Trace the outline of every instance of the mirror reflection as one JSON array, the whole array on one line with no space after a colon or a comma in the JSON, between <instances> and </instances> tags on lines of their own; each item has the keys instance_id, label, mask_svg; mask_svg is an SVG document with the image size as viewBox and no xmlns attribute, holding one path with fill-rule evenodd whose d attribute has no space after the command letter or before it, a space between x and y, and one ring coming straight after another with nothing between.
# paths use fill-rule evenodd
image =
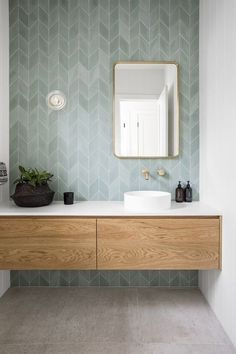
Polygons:
<instances>
[{"instance_id":1,"label":"mirror reflection","mask_svg":"<svg viewBox=\"0 0 236 354\"><path fill-rule=\"evenodd\" d=\"M164 157L174 157L178 155L179 151L179 116L178 93L178 67L176 63L169 62L163 63L154 62L150 63L146 62L124 62L115 64L114 69L114 115L113 119L114 129L114 152L117 157L151 158Z\"/></svg>"}]
</instances>

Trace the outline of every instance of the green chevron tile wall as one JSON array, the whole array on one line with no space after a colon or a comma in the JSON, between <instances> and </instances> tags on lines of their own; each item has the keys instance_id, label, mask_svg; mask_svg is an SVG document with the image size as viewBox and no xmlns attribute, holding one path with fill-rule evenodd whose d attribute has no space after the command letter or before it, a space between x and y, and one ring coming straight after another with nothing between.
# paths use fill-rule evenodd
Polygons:
<instances>
[{"instance_id":1,"label":"green chevron tile wall","mask_svg":"<svg viewBox=\"0 0 236 354\"><path fill-rule=\"evenodd\" d=\"M177 181L190 179L194 184L195 199L198 198L198 62L198 0L192 0L20 0L10 0L10 7L10 114L10 168L12 181L17 177L17 165L35 166L51 170L56 178L53 184L57 199L62 199L62 193L66 190L74 190L77 199L100 200L119 200L123 198L123 192L132 189L167 189L173 192ZM112 155L112 66L116 60L176 60L180 65L180 92L181 148L180 158L168 160L119 160ZM53 112L47 109L45 98L49 91L54 89L60 89L65 92L68 102L65 111ZM144 181L140 171L144 165L152 171L161 165L168 171L168 177Z\"/></svg>"},{"instance_id":2,"label":"green chevron tile wall","mask_svg":"<svg viewBox=\"0 0 236 354\"><path fill-rule=\"evenodd\" d=\"M98 271L50 271L40 270L42 271L11 271L11 287L32 286L102 286L125 287L135 286L136 287L198 287L198 273L195 271Z\"/></svg>"},{"instance_id":3,"label":"green chevron tile wall","mask_svg":"<svg viewBox=\"0 0 236 354\"><path fill-rule=\"evenodd\" d=\"M198 33L199 7L198 0L10 0L10 168L11 182L17 177L18 164L52 170L55 176L52 187L56 192L56 199L61 200L64 191L73 189L77 200L121 200L125 191L133 189L165 189L173 193L178 180L191 180L193 184L194 198L198 200L199 162L198 81ZM117 60L176 60L180 65L180 157L175 159L159 160L120 160L113 156L112 149L112 66ZM50 90L61 89L67 95L67 107L59 112L51 111L47 108L45 98ZM145 182L140 172L144 166L154 172L159 167L163 167L167 172L167 176L163 178L157 177Z\"/></svg>"}]
</instances>

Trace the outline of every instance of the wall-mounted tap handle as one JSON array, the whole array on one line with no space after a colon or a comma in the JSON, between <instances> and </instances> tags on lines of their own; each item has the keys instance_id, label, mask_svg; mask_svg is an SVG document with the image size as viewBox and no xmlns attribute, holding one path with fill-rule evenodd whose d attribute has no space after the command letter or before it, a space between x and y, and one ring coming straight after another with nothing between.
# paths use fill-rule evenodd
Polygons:
<instances>
[{"instance_id":1,"label":"wall-mounted tap handle","mask_svg":"<svg viewBox=\"0 0 236 354\"><path fill-rule=\"evenodd\" d=\"M166 175L166 171L163 169L158 169L157 172L158 175L161 176L165 176Z\"/></svg>"}]
</instances>

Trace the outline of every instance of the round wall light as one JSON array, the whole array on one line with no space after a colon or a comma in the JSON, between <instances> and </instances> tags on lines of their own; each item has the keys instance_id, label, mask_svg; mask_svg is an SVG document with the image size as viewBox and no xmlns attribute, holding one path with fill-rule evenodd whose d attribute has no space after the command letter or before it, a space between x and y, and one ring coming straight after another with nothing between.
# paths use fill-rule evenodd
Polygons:
<instances>
[{"instance_id":1,"label":"round wall light","mask_svg":"<svg viewBox=\"0 0 236 354\"><path fill-rule=\"evenodd\" d=\"M62 92L58 90L54 90L49 93L46 98L46 102L49 108L50 108L53 110L60 110L64 108L66 104L66 98L63 92Z\"/></svg>"}]
</instances>

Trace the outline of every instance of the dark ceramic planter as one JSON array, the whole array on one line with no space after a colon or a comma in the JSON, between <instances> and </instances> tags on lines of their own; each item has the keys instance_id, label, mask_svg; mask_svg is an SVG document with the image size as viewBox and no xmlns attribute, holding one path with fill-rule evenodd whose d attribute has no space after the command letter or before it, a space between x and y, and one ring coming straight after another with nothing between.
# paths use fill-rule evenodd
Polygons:
<instances>
[{"instance_id":1,"label":"dark ceramic planter","mask_svg":"<svg viewBox=\"0 0 236 354\"><path fill-rule=\"evenodd\" d=\"M53 199L55 192L50 189L47 183L42 185L40 185L35 187L29 184L22 183L18 183L16 186L15 192L11 197L14 201L17 206L24 207L39 207L49 205L53 200Z\"/></svg>"}]
</instances>

